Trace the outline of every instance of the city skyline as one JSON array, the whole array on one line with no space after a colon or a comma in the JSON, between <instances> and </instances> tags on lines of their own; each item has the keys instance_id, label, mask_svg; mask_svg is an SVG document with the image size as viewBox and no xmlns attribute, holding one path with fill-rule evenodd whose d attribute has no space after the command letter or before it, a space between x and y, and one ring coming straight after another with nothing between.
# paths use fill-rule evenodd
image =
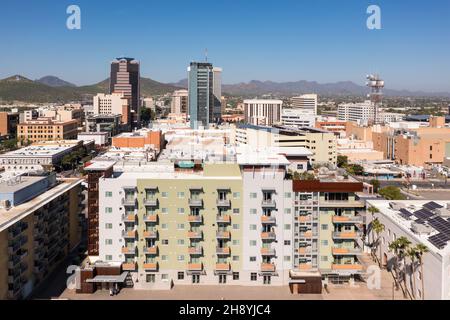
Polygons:
<instances>
[{"instance_id":1,"label":"city skyline","mask_svg":"<svg viewBox=\"0 0 450 320\"><path fill-rule=\"evenodd\" d=\"M64 1L57 3L49 0L27 4L27 13L13 3L5 4L1 14L0 28L6 30L4 42L9 44L0 54L1 59L8 62L0 72L1 79L18 73L34 80L46 75L54 75L78 85L92 84L103 80L108 76L109 63L116 57L124 55L134 57L141 62L141 76L167 83L187 78L186 67L192 61L203 61L205 48L209 53L209 61L224 68L223 84L246 82L253 80L282 82L304 80L322 83L349 81L361 84L364 74L380 72L386 80L390 89L420 90L433 92L450 90L450 69L445 56L449 48L447 39L450 23L443 17L450 7L447 1L436 1L432 7L418 1L405 3L378 1L382 15L382 30L370 30L366 28L367 8L371 3L364 1L337 4L330 1L285 1L281 3L242 3L237 7L228 5L223 1L217 1L208 6L198 3L194 6L180 2L171 5L160 3L133 3L124 8L117 1L91 3L81 0L74 4L81 6L82 30L68 30L65 25L67 17L66 9L71 3ZM195 18L209 12L213 15L215 23L205 27ZM112 41L119 36L122 41Z\"/></svg>"}]
</instances>

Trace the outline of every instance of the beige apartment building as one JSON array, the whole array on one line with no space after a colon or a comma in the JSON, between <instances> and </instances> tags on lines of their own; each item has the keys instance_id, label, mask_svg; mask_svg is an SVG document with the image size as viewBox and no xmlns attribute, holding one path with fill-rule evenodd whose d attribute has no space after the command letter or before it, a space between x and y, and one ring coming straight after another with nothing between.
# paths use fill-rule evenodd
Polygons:
<instances>
[{"instance_id":1,"label":"beige apartment building","mask_svg":"<svg viewBox=\"0 0 450 320\"><path fill-rule=\"evenodd\" d=\"M17 137L19 141L26 141L37 142L45 140L68 140L77 138L78 128L78 120L63 121L59 121L48 118L37 118L39 119L24 122L19 124L17 127Z\"/></svg>"},{"instance_id":2,"label":"beige apartment building","mask_svg":"<svg viewBox=\"0 0 450 320\"><path fill-rule=\"evenodd\" d=\"M81 228L80 224L83 196L81 192L81 179L70 179L56 180L54 176L7 176L3 175L0 185L0 255L0 300L7 299L23 299L29 297L37 286L45 281L51 273L67 255L73 249L81 242Z\"/></svg>"}]
</instances>

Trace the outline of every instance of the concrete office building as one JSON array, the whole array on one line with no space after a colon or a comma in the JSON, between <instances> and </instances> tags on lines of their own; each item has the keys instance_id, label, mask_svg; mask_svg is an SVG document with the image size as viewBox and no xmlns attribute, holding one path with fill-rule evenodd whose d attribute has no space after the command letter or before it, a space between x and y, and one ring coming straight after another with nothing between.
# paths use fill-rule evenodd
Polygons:
<instances>
[{"instance_id":1,"label":"concrete office building","mask_svg":"<svg viewBox=\"0 0 450 320\"><path fill-rule=\"evenodd\" d=\"M38 285L46 281L49 275L79 243L81 239L81 229L80 225L83 199L81 191L81 179L68 179L56 180L54 175L40 176L18 176L2 174L0 185L0 299L24 299L30 296Z\"/></svg>"},{"instance_id":2,"label":"concrete office building","mask_svg":"<svg viewBox=\"0 0 450 320\"><path fill-rule=\"evenodd\" d=\"M26 141L37 142L47 140L53 141L58 140L68 140L77 138L78 126L78 121L76 120L65 121L63 122L54 120L50 118L37 118L37 119L28 121L18 124L17 129L17 139L20 141Z\"/></svg>"},{"instance_id":3,"label":"concrete office building","mask_svg":"<svg viewBox=\"0 0 450 320\"><path fill-rule=\"evenodd\" d=\"M252 100L244 100L244 114L245 120L244 120L247 124L267 126L271 126L274 124L281 124L282 104L283 102L280 100L274 100L254 99Z\"/></svg>"},{"instance_id":4,"label":"concrete office building","mask_svg":"<svg viewBox=\"0 0 450 320\"><path fill-rule=\"evenodd\" d=\"M282 125L289 127L299 128L304 127L315 127L315 115L308 110L296 109L283 109L282 112L281 119Z\"/></svg>"},{"instance_id":5,"label":"concrete office building","mask_svg":"<svg viewBox=\"0 0 450 320\"><path fill-rule=\"evenodd\" d=\"M171 107L171 113L176 114L189 114L189 97L188 90L177 90L172 94Z\"/></svg>"},{"instance_id":6,"label":"concrete office building","mask_svg":"<svg viewBox=\"0 0 450 320\"><path fill-rule=\"evenodd\" d=\"M221 105L220 98L221 92L217 92L221 89L221 68L213 68L212 63L202 62L191 62L188 68L188 80L189 102L189 111L191 127L192 129L196 129L200 127L208 127L210 123L216 123L220 121L221 115Z\"/></svg>"},{"instance_id":7,"label":"concrete office building","mask_svg":"<svg viewBox=\"0 0 450 320\"><path fill-rule=\"evenodd\" d=\"M140 127L140 110L141 106L140 101L140 66L139 62L133 58L121 57L111 62L110 89L110 94L116 93L117 94L122 94L129 100L130 122L133 128Z\"/></svg>"},{"instance_id":8,"label":"concrete office building","mask_svg":"<svg viewBox=\"0 0 450 320\"><path fill-rule=\"evenodd\" d=\"M380 236L380 248L378 254L384 267L392 268L395 259L393 253L389 248L389 244L400 237L406 237L411 243L411 247L421 243L426 246L429 251L423 255L423 274L421 267L416 267L414 272L406 272L406 285L409 295L418 300L450 300L450 267L448 263L450 256L450 235L448 231L450 227L448 220L450 216L450 204L446 201L406 200L402 201L368 200L366 205L375 207L380 210L372 216L368 216L366 223L368 227L374 219L378 219L385 227ZM372 242L377 236L370 232L366 238ZM410 266L411 262L408 257L405 263Z\"/></svg>"},{"instance_id":9,"label":"concrete office building","mask_svg":"<svg viewBox=\"0 0 450 320\"><path fill-rule=\"evenodd\" d=\"M109 95L101 94L97 94L93 99L93 115L121 115L121 123L131 128L130 118L130 114L129 99L127 99L123 93L114 93Z\"/></svg>"},{"instance_id":10,"label":"concrete office building","mask_svg":"<svg viewBox=\"0 0 450 320\"><path fill-rule=\"evenodd\" d=\"M352 121L357 122L361 125L367 125L374 122L375 113L374 106L370 100L368 100L362 103L349 103L339 104L338 107L337 116L338 120L345 121Z\"/></svg>"},{"instance_id":11,"label":"concrete office building","mask_svg":"<svg viewBox=\"0 0 450 320\"><path fill-rule=\"evenodd\" d=\"M305 94L300 96L294 97L291 98L291 106L292 108L302 110L311 114L315 116L317 115L317 103L318 99L317 94Z\"/></svg>"}]
</instances>

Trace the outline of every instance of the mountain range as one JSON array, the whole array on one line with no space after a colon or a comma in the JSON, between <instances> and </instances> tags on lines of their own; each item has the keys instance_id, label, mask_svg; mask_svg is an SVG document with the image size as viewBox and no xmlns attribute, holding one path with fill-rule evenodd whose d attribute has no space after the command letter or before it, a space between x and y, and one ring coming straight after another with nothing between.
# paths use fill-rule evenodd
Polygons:
<instances>
[{"instance_id":1,"label":"mountain range","mask_svg":"<svg viewBox=\"0 0 450 320\"><path fill-rule=\"evenodd\" d=\"M20 75L15 75L10 77L0 80L0 100L7 101L15 101L41 103L48 102L59 102L78 101L84 98L88 99L98 93L107 93L109 89L109 78L95 84L83 86L78 86L54 76L46 76L34 81ZM253 80L249 82L234 84L222 84L222 90L223 94L252 97L268 94L288 96L306 93L316 93L323 96L365 96L369 91L367 87L348 81L321 84L314 81L277 82ZM145 96L158 95L169 93L181 88L187 88L187 78L174 83L163 83L147 78L141 77L141 94ZM435 97L450 98L450 92L430 92L384 89L385 96L406 97Z\"/></svg>"}]
</instances>

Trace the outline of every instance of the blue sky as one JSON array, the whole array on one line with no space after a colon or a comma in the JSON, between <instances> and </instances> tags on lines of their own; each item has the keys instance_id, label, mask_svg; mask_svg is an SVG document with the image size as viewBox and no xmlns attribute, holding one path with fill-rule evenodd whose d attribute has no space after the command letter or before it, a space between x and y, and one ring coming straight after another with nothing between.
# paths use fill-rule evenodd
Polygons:
<instances>
[{"instance_id":1,"label":"blue sky","mask_svg":"<svg viewBox=\"0 0 450 320\"><path fill-rule=\"evenodd\" d=\"M204 49L208 48L210 61L224 69L223 83L234 83L253 79L279 81L313 80L321 83L348 80L363 84L366 73L379 72L386 81L387 88L435 91L450 91L450 0L419 1L415 0L344 0L280 0L276 1L250 0L119 1L113 0L16 0L2 3L0 10L1 52L0 78L19 73L32 79L50 74L78 84L89 84L108 78L109 62L115 57L125 55L140 59L142 75L163 82L174 82L186 77L186 68L190 61L204 59ZM382 30L367 30L366 25L366 10L369 4L378 4L382 11ZM66 29L66 9L72 3L81 7L82 30L71 30Z\"/></svg>"}]
</instances>

